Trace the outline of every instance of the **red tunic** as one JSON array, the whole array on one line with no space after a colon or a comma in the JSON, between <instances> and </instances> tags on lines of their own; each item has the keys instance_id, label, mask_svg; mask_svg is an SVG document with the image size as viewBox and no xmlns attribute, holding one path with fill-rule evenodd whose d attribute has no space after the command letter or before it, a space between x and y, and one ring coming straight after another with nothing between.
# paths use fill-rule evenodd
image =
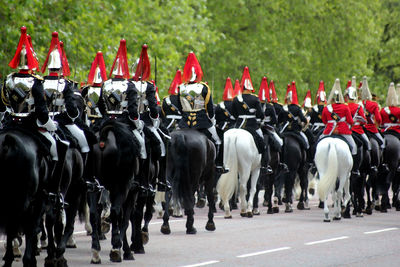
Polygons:
<instances>
[{"instance_id":1,"label":"red tunic","mask_svg":"<svg viewBox=\"0 0 400 267\"><path fill-rule=\"evenodd\" d=\"M367 124L364 125L365 130L366 130L372 133L378 133L379 131L377 127L377 125L381 125L382 121L382 119L381 115L379 111L379 106L377 102L368 100L364 100L363 103L366 115L367 120Z\"/></svg>"},{"instance_id":2,"label":"red tunic","mask_svg":"<svg viewBox=\"0 0 400 267\"><path fill-rule=\"evenodd\" d=\"M381 109L380 113L382 118L382 125L385 131L389 130L393 130L399 133L400 133L400 108L398 107L390 106L392 107L386 107ZM392 116L389 115L394 115Z\"/></svg>"},{"instance_id":3,"label":"red tunic","mask_svg":"<svg viewBox=\"0 0 400 267\"><path fill-rule=\"evenodd\" d=\"M323 133L327 135L332 134L339 134L348 135L352 134L352 131L350 130L350 126L354 123L348 106L345 104L337 104L333 103L335 104L328 105L324 107L322 114L322 120L326 127ZM333 117L332 119L332 114L327 107L332 106L333 110L333 112L337 114L341 119L339 122L334 121Z\"/></svg>"},{"instance_id":4,"label":"red tunic","mask_svg":"<svg viewBox=\"0 0 400 267\"><path fill-rule=\"evenodd\" d=\"M363 107L360 104L356 103L348 103L348 106L350 110L351 114L351 115L354 119L354 123L351 129L352 131L357 133L360 134L364 134L364 130L362 126L363 125L365 124L366 120ZM356 117L359 116L360 116L362 119L358 118ZM363 119L364 119L364 121L362 120ZM358 112L357 110L358 108ZM356 113L357 111L357 115Z\"/></svg>"}]
</instances>

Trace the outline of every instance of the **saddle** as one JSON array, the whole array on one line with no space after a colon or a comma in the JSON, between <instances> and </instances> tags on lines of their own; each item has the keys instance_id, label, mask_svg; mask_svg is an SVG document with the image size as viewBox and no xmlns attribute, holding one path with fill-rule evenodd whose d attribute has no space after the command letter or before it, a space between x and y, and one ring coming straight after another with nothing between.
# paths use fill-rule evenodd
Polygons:
<instances>
[{"instance_id":1,"label":"saddle","mask_svg":"<svg viewBox=\"0 0 400 267\"><path fill-rule=\"evenodd\" d=\"M249 128L245 128L245 130L246 130L252 134L254 141L256 145L257 149L260 155L264 153L266 149L266 145L263 139L257 133L255 129Z\"/></svg>"},{"instance_id":2,"label":"saddle","mask_svg":"<svg viewBox=\"0 0 400 267\"><path fill-rule=\"evenodd\" d=\"M300 145L303 150L307 150L307 145L305 141L301 135L300 137L300 134L294 131L285 131L282 133L283 137L285 137L290 136L296 139Z\"/></svg>"}]
</instances>

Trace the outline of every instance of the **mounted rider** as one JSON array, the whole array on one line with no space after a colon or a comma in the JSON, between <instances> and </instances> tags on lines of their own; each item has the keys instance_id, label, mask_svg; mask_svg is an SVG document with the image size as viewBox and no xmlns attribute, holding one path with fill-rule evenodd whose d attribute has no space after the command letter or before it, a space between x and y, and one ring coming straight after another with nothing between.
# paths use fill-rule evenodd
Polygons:
<instances>
[{"instance_id":1,"label":"mounted rider","mask_svg":"<svg viewBox=\"0 0 400 267\"><path fill-rule=\"evenodd\" d=\"M178 92L179 85L182 83L182 79L181 70L178 69L172 82L169 88L168 93L169 95L165 97L162 102L161 109L163 117L163 122L165 127L170 131L176 129L182 116L178 108L179 103Z\"/></svg>"},{"instance_id":2,"label":"mounted rider","mask_svg":"<svg viewBox=\"0 0 400 267\"><path fill-rule=\"evenodd\" d=\"M351 127L354 123L349 107L344 103L344 99L341 90L340 84L340 80L336 79L333 87L330 93L328 100L328 105L324 109L322 115L322 120L326 126L324 131L321 135L319 139L320 139L326 136L337 135L341 136L345 139L349 146L353 157L357 154L357 147L351 134L352 134ZM353 165L353 174L359 175L358 169L354 169Z\"/></svg>"},{"instance_id":3,"label":"mounted rider","mask_svg":"<svg viewBox=\"0 0 400 267\"><path fill-rule=\"evenodd\" d=\"M365 111L365 115L367 120L366 124L364 126L365 133L373 138L377 141L383 151L385 147L385 142L383 137L378 129L382 122L382 117L381 117L379 104L375 101L372 100L372 96L368 86L367 77L364 75L361 88L361 98L363 106Z\"/></svg>"},{"instance_id":4,"label":"mounted rider","mask_svg":"<svg viewBox=\"0 0 400 267\"><path fill-rule=\"evenodd\" d=\"M312 126L312 131L316 137L317 139L321 133L324 131L325 125L322 121L322 113L327 101L326 99L326 95L324 86L324 82L321 80L319 84L319 86L318 90L316 94L316 102L312 109L310 116L310 123Z\"/></svg>"},{"instance_id":5,"label":"mounted rider","mask_svg":"<svg viewBox=\"0 0 400 267\"><path fill-rule=\"evenodd\" d=\"M0 109L3 114L8 116L4 118L6 121L6 127L13 127L18 125L27 130L32 132L47 148L50 155L49 170L50 176L48 188L49 192L56 193L56 187L61 176L62 168L55 168L58 166L63 166L63 158L59 158L57 146L68 146L68 143L61 141L54 132L57 130L57 125L49 116L49 111L46 102L45 92L43 88L44 79L34 74L39 67L38 61L26 33L26 27L21 27L21 35L17 49L14 57L8 65L12 68L18 68L20 72L9 74L1 93L2 100L0 105Z\"/></svg>"},{"instance_id":6,"label":"mounted rider","mask_svg":"<svg viewBox=\"0 0 400 267\"><path fill-rule=\"evenodd\" d=\"M57 32L53 32L50 46L46 60L42 68L42 73L45 73L47 67L49 70L49 75L44 76L44 80L43 87L46 94L48 108L51 112L51 114L59 124L64 133L69 132L76 140L79 146L83 158L85 163L89 150L89 146L83 130L78 127L75 123L75 121L80 115L75 98L74 83L64 77L70 76L70 72L66 54L63 48L63 43L59 41ZM59 150L66 150L66 146L58 146Z\"/></svg>"},{"instance_id":7,"label":"mounted rider","mask_svg":"<svg viewBox=\"0 0 400 267\"><path fill-rule=\"evenodd\" d=\"M380 114L382 118L382 122L381 126L383 130L383 134L392 134L398 138L400 138L400 107L398 107L398 97L396 93L394 83L390 83L387 95L386 104L387 106L381 109Z\"/></svg>"},{"instance_id":8,"label":"mounted rider","mask_svg":"<svg viewBox=\"0 0 400 267\"><path fill-rule=\"evenodd\" d=\"M270 99L270 104L271 102L274 108L275 112L275 113L278 119L280 113L283 109L283 105L282 104L278 102L278 99L275 87L274 81L272 79L269 84L269 89L268 91ZM278 121L276 125L277 127L278 125Z\"/></svg>"},{"instance_id":9,"label":"mounted rider","mask_svg":"<svg viewBox=\"0 0 400 267\"><path fill-rule=\"evenodd\" d=\"M217 154L216 159L216 167L218 173L226 173L228 170L223 167L223 144L217 133L215 126L215 115L213 101L210 89L207 84L201 82L203 74L201 67L194 53L190 52L188 55L184 68L182 80L184 82L179 87L179 91L178 95L180 100L178 108L182 114L182 118L179 123L179 128L193 128L198 130L205 134L215 145Z\"/></svg>"},{"instance_id":10,"label":"mounted rider","mask_svg":"<svg viewBox=\"0 0 400 267\"><path fill-rule=\"evenodd\" d=\"M227 77L224 89L223 97L223 101L217 104L215 110L216 126L222 133L229 129L233 128L236 121L235 117L232 114L232 101L235 95L234 94L232 83L230 77Z\"/></svg>"},{"instance_id":11,"label":"mounted rider","mask_svg":"<svg viewBox=\"0 0 400 267\"><path fill-rule=\"evenodd\" d=\"M236 119L236 123L235 127L247 130L251 133L253 137L259 153L262 155L261 162L261 169L264 173L268 174L272 173L272 169L268 164L269 157L267 148L264 139L262 131L260 127L261 121L264 120L264 113L262 109L260 101L257 95L251 93L255 92L251 79L248 67L246 66L243 71L241 82L241 87L243 90L242 94L238 95L233 99L232 110L232 114Z\"/></svg>"},{"instance_id":12,"label":"mounted rider","mask_svg":"<svg viewBox=\"0 0 400 267\"><path fill-rule=\"evenodd\" d=\"M285 132L289 132L295 136L305 151L307 151L310 147L310 143L307 137L302 130L303 128L302 124L307 124L308 122L304 115L302 110L298 103L297 91L296 86L294 80L287 90L285 100L285 104L282 111L278 117L278 122L282 124L281 133Z\"/></svg>"}]
</instances>

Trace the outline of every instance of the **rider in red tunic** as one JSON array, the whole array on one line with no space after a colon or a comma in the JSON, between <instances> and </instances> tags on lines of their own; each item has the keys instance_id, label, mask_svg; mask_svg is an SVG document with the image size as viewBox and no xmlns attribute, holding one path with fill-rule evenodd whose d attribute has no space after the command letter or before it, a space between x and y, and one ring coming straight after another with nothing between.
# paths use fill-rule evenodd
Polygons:
<instances>
[{"instance_id":1,"label":"rider in red tunic","mask_svg":"<svg viewBox=\"0 0 400 267\"><path fill-rule=\"evenodd\" d=\"M365 131L373 137L379 143L381 148L384 149L385 147L385 143L383 138L380 132L379 133L378 127L382 122L382 118L380 112L379 104L372 100L372 96L369 89L366 76L364 75L361 90L361 95L362 103L364 107L367 122L364 126Z\"/></svg>"},{"instance_id":2,"label":"rider in red tunic","mask_svg":"<svg viewBox=\"0 0 400 267\"><path fill-rule=\"evenodd\" d=\"M357 147L351 135L352 133L351 129L350 129L354 122L349 108L344 102L343 96L341 91L339 79L336 79L334 86L331 91L330 95L328 99L328 105L324 109L322 113L322 120L326 127L323 133L320 138L334 134L340 135L344 137L350 146L351 151L353 156L357 154ZM352 170L356 175L360 172L357 170Z\"/></svg>"},{"instance_id":3,"label":"rider in red tunic","mask_svg":"<svg viewBox=\"0 0 400 267\"><path fill-rule=\"evenodd\" d=\"M397 97L395 90L394 83L391 83L388 90L387 101L387 107L381 109L380 113L382 117L382 122L381 126L382 126L384 132L388 132L392 131L397 137L399 133L400 135L400 107L397 107L398 102Z\"/></svg>"}]
</instances>

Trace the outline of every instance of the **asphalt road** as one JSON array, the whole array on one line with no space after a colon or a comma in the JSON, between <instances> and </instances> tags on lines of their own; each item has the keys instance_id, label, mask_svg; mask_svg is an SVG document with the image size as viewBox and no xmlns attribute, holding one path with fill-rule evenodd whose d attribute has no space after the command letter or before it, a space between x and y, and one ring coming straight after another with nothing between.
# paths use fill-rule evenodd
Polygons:
<instances>
[{"instance_id":1,"label":"asphalt road","mask_svg":"<svg viewBox=\"0 0 400 267\"><path fill-rule=\"evenodd\" d=\"M250 218L241 218L237 209L233 211L233 219L228 220L223 218L223 212L219 209L215 217L216 232L209 232L204 229L207 219L207 208L195 209L195 226L198 231L196 235L186 235L185 219L179 218L171 218L170 223L172 234L164 235L160 233L161 219L153 218L149 228L150 236L150 242L145 246L146 254L135 255L135 261L124 261L120 263L110 263L108 255L111 247L109 233L106 240L101 242L102 249L101 254L103 266L261 266L400 266L399 248L400 236L400 213L391 208L387 213L375 212L371 215L365 215L361 218L344 219L327 223L323 223L323 211L317 207L317 200L314 196L310 202L311 210L305 211L294 209L293 213L286 214L282 205L278 214L268 215L265 208L261 206L261 215ZM75 230L75 237L78 249L67 249L66 258L70 266L94 266L89 264L91 255L90 244L90 237L86 235L83 224L77 223ZM43 266L43 262L46 252L42 252L38 258L38 266ZM0 255L4 255L4 241L0 241ZM21 260L13 266L22 266Z\"/></svg>"}]
</instances>

